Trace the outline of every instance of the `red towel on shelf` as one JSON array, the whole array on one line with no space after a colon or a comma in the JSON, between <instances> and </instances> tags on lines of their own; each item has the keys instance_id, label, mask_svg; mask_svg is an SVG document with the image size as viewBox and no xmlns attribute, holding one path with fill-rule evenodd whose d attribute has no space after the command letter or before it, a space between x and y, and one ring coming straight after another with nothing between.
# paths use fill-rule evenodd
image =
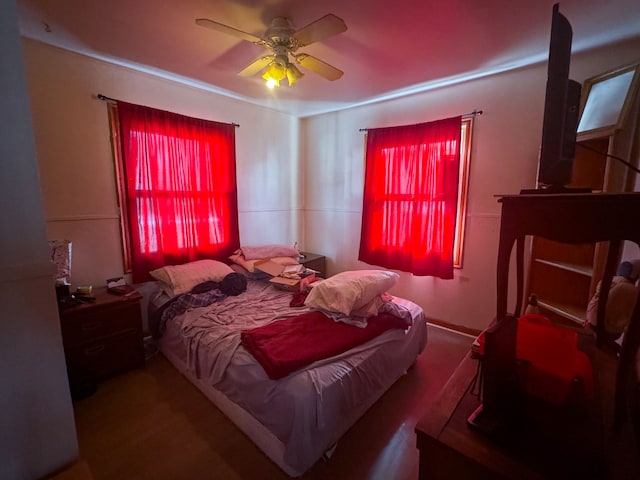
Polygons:
<instances>
[{"instance_id":1,"label":"red towel on shelf","mask_svg":"<svg viewBox=\"0 0 640 480\"><path fill-rule=\"evenodd\" d=\"M526 390L530 394L556 404L564 404L569 397L573 380L579 380L583 389L583 393L588 396L593 396L593 377L591 361L585 353L578 349L578 333L571 329L555 325L547 318L538 314L529 314L518 318L516 352L517 360L526 361L528 365L526 372Z\"/></svg>"}]
</instances>

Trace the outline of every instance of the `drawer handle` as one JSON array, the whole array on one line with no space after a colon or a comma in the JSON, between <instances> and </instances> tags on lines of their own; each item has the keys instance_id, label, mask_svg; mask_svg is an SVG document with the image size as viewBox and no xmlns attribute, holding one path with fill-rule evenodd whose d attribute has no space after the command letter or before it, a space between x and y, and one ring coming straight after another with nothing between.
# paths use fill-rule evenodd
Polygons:
<instances>
[{"instance_id":1,"label":"drawer handle","mask_svg":"<svg viewBox=\"0 0 640 480\"><path fill-rule=\"evenodd\" d=\"M87 355L95 355L105 350L105 346L102 344L98 345L96 345L85 349L84 352Z\"/></svg>"},{"instance_id":2,"label":"drawer handle","mask_svg":"<svg viewBox=\"0 0 640 480\"><path fill-rule=\"evenodd\" d=\"M86 332L93 331L99 328L101 323L97 322L87 322L82 324L82 330Z\"/></svg>"}]
</instances>

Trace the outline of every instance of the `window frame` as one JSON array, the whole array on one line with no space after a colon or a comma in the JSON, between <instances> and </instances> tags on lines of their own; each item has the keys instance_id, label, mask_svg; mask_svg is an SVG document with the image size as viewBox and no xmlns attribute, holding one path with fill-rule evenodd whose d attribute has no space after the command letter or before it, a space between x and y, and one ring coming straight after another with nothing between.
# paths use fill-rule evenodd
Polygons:
<instances>
[{"instance_id":1,"label":"window frame","mask_svg":"<svg viewBox=\"0 0 640 480\"><path fill-rule=\"evenodd\" d=\"M453 268L461 269L463 264L464 244L469 188L470 165L471 159L472 136L474 116L463 117L461 125L460 150L460 161L458 187L458 196L456 220L456 224L454 238L454 247Z\"/></svg>"},{"instance_id":2,"label":"window frame","mask_svg":"<svg viewBox=\"0 0 640 480\"><path fill-rule=\"evenodd\" d=\"M120 127L117 106L116 102L108 102L107 104L110 129L110 134L114 163L114 171L116 180L117 194L117 206L119 214L120 232L122 245L123 259L123 266L124 272L128 274L132 272L133 266L129 229L128 209L126 207L126 192L123 168L123 161L121 148Z\"/></svg>"}]
</instances>

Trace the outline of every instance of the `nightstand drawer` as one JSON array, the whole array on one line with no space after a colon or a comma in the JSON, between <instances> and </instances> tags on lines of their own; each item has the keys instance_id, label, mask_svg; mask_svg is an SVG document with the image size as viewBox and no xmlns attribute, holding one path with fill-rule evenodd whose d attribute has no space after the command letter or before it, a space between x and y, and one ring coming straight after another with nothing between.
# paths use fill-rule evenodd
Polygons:
<instances>
[{"instance_id":1,"label":"nightstand drawer","mask_svg":"<svg viewBox=\"0 0 640 480\"><path fill-rule=\"evenodd\" d=\"M66 344L73 345L89 340L119 333L125 331L138 328L142 331L142 325L137 325L137 321L140 321L139 303L136 302L132 303L124 303L111 305L107 308L101 308L87 309L77 312L66 312L61 325L64 340Z\"/></svg>"},{"instance_id":2,"label":"nightstand drawer","mask_svg":"<svg viewBox=\"0 0 640 480\"><path fill-rule=\"evenodd\" d=\"M140 333L134 330L130 330L118 334L102 338L98 340L72 346L66 348L66 354L70 377L75 381L89 380L97 380L144 365L144 350L140 340Z\"/></svg>"}]
</instances>

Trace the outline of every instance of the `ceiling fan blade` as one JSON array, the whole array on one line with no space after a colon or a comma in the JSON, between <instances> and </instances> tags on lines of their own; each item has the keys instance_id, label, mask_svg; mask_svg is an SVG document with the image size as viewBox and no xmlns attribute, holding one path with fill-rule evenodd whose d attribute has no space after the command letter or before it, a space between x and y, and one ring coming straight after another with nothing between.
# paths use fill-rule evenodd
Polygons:
<instances>
[{"instance_id":1,"label":"ceiling fan blade","mask_svg":"<svg viewBox=\"0 0 640 480\"><path fill-rule=\"evenodd\" d=\"M297 30L293 35L297 42L297 47L302 47L319 41L329 37L343 32L347 30L347 27L344 21L340 18L332 14L327 14L319 19Z\"/></svg>"},{"instance_id":2,"label":"ceiling fan blade","mask_svg":"<svg viewBox=\"0 0 640 480\"><path fill-rule=\"evenodd\" d=\"M343 71L317 58L307 54L300 54L295 56L296 62L305 68L323 77L328 80L333 81L342 77Z\"/></svg>"},{"instance_id":3,"label":"ceiling fan blade","mask_svg":"<svg viewBox=\"0 0 640 480\"><path fill-rule=\"evenodd\" d=\"M273 60L273 55L268 55L260 58L256 60L250 64L237 74L240 76L250 76L254 75L269 65Z\"/></svg>"},{"instance_id":4,"label":"ceiling fan blade","mask_svg":"<svg viewBox=\"0 0 640 480\"><path fill-rule=\"evenodd\" d=\"M206 18L200 18L195 20L196 24L200 26L214 30L223 33L225 33L250 42L261 45L264 44L264 40L259 37L237 29Z\"/></svg>"}]
</instances>

